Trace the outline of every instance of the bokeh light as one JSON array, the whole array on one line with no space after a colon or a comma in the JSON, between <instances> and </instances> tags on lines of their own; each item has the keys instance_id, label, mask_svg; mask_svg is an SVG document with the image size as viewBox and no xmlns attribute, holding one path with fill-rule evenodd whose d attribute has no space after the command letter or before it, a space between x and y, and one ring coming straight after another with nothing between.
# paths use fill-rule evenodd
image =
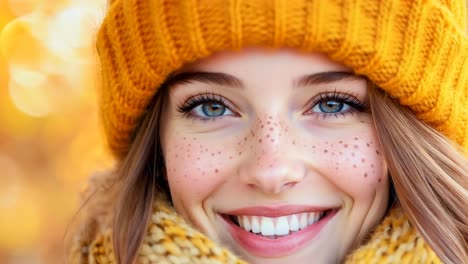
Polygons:
<instances>
[{"instance_id":1,"label":"bokeh light","mask_svg":"<svg viewBox=\"0 0 468 264\"><path fill-rule=\"evenodd\" d=\"M78 208L79 192L86 183L86 179L95 172L108 169L113 166L113 161L106 147L99 120L96 94L99 82L99 68L94 39L107 5L106 0L0 0L0 211L0 264L21 264L64 263L64 236Z\"/></svg>"}]
</instances>

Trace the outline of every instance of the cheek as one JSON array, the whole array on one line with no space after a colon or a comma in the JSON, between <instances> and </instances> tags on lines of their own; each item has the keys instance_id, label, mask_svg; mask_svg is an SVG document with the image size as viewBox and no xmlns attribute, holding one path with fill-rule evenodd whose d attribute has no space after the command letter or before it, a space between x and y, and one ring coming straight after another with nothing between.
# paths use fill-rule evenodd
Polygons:
<instances>
[{"instance_id":1,"label":"cheek","mask_svg":"<svg viewBox=\"0 0 468 264\"><path fill-rule=\"evenodd\" d=\"M201 144L196 137L189 138L185 137L179 138L175 137L173 138L168 138L166 142L167 146L171 146L171 148L165 150L165 157L167 177L170 189L171 196L183 201L195 202L199 202L205 198L211 193L215 191L217 187L224 181L223 176L223 168L230 159L230 154L224 152L224 148L220 146Z\"/></svg>"},{"instance_id":2,"label":"cheek","mask_svg":"<svg viewBox=\"0 0 468 264\"><path fill-rule=\"evenodd\" d=\"M373 196L376 190L383 188L387 185L387 169L381 149L377 142L376 137L371 134L367 135L360 134L360 137L355 137L343 138L326 144L322 144L322 149L317 149L323 156L323 166L332 182L342 190L355 198L367 198Z\"/></svg>"}]
</instances>

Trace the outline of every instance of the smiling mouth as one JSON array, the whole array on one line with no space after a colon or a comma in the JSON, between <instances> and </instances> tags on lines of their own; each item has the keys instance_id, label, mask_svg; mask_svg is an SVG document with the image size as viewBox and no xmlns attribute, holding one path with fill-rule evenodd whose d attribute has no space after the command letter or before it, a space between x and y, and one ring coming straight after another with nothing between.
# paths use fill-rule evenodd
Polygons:
<instances>
[{"instance_id":1,"label":"smiling mouth","mask_svg":"<svg viewBox=\"0 0 468 264\"><path fill-rule=\"evenodd\" d=\"M239 227L247 232L257 235L257 236L269 239L278 239L293 234L318 223L332 213L336 211L335 209L329 209L329 210L310 212L306 212L293 214L276 217L272 217L248 215L223 215L223 218Z\"/></svg>"}]
</instances>

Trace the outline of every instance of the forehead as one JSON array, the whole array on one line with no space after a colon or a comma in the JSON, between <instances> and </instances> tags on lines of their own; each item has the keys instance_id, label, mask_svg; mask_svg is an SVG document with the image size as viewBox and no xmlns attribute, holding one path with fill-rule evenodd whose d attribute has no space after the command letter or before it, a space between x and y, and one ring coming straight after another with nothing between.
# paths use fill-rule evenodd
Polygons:
<instances>
[{"instance_id":1,"label":"forehead","mask_svg":"<svg viewBox=\"0 0 468 264\"><path fill-rule=\"evenodd\" d=\"M339 63L329 59L326 55L318 53L301 53L295 50L287 49L275 49L250 48L239 51L228 51L220 52L185 67L183 71L196 71L223 72L239 76L260 78L264 76L268 78L284 76L296 77L299 75L309 74L317 72L336 71L345 71L352 72L352 70Z\"/></svg>"}]
</instances>

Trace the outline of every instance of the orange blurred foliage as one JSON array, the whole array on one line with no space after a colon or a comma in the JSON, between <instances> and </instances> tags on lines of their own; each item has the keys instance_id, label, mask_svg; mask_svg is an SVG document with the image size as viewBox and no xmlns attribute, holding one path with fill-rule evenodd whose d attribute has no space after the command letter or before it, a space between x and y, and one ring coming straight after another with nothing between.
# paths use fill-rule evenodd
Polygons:
<instances>
[{"instance_id":1,"label":"orange blurred foliage","mask_svg":"<svg viewBox=\"0 0 468 264\"><path fill-rule=\"evenodd\" d=\"M105 9L106 0L0 0L0 188L0 263L63 263L63 236L78 206L78 194L87 177L95 171L103 170L113 165L113 161L106 148L100 126L97 106L96 89L99 83L99 70L93 40Z\"/></svg>"}]
</instances>

